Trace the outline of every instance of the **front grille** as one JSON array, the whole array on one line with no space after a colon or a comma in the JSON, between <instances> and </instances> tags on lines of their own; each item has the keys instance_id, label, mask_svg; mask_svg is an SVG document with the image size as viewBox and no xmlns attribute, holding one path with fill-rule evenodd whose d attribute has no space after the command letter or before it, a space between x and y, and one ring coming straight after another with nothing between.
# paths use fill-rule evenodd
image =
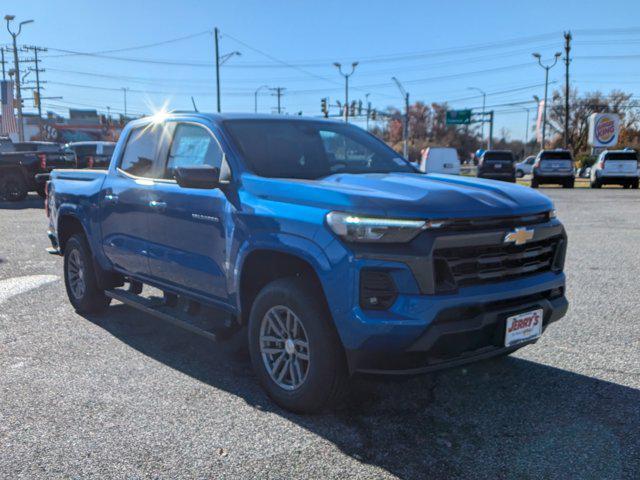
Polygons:
<instances>
[{"instance_id":1,"label":"front grille","mask_svg":"<svg viewBox=\"0 0 640 480\"><path fill-rule=\"evenodd\" d=\"M554 269L554 260L557 264L556 254L562 238L557 236L540 241L534 242L519 246L511 244L506 245L481 246L437 249L434 253L435 266L436 290L440 292L453 290L452 285L460 287L482 284L513 279L544 272Z\"/></svg>"},{"instance_id":2,"label":"front grille","mask_svg":"<svg viewBox=\"0 0 640 480\"><path fill-rule=\"evenodd\" d=\"M548 222L550 219L550 212L544 212L526 215L511 216L450 219L444 221L441 228L450 231L466 231L485 230L499 228L512 228L525 226Z\"/></svg>"}]
</instances>

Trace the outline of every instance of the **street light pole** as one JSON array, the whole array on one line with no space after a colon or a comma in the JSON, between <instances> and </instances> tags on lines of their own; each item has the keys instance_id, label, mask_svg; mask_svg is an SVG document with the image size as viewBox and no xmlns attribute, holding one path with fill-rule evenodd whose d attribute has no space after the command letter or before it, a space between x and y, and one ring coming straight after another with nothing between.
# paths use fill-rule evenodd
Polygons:
<instances>
[{"instance_id":1,"label":"street light pole","mask_svg":"<svg viewBox=\"0 0 640 480\"><path fill-rule=\"evenodd\" d=\"M12 32L10 28L10 23L15 19L15 15L6 15L5 18L8 31L12 37L13 41L14 66L15 72L16 97L18 114L18 133L20 142L24 142L24 130L22 106L22 99L21 92L19 62L17 46L17 37L20 35L23 25L34 22L33 20L29 20L21 22L19 24L17 32Z\"/></svg>"},{"instance_id":2,"label":"street light pole","mask_svg":"<svg viewBox=\"0 0 640 480\"><path fill-rule=\"evenodd\" d=\"M128 87L122 87L124 99L124 118L126 122L127 114L127 93Z\"/></svg>"},{"instance_id":3,"label":"street light pole","mask_svg":"<svg viewBox=\"0 0 640 480\"><path fill-rule=\"evenodd\" d=\"M479 88L475 87L468 87L469 90L473 90L477 91L481 94L483 98L482 109L481 135L482 140L481 143L481 147L484 147L484 141L485 143L484 134L485 115L486 97L486 92Z\"/></svg>"},{"instance_id":4,"label":"street light pole","mask_svg":"<svg viewBox=\"0 0 640 480\"><path fill-rule=\"evenodd\" d=\"M405 112L403 130L403 155L405 159L408 159L409 151L408 152L409 120L409 94L403 87L399 81L396 77L392 77L392 80L396 83L405 101Z\"/></svg>"},{"instance_id":5,"label":"street light pole","mask_svg":"<svg viewBox=\"0 0 640 480\"><path fill-rule=\"evenodd\" d=\"M526 112L526 123L525 134L524 149L526 155L527 146L528 142L529 120L530 114L530 109L526 107L523 108Z\"/></svg>"},{"instance_id":6,"label":"street light pole","mask_svg":"<svg viewBox=\"0 0 640 480\"><path fill-rule=\"evenodd\" d=\"M216 26L214 29L215 57L216 79L216 90L217 108L217 112L220 113L221 112L220 73L220 67L229 59L235 55L241 56L240 52L236 51L220 56L219 51L219 30Z\"/></svg>"},{"instance_id":7,"label":"street light pole","mask_svg":"<svg viewBox=\"0 0 640 480\"><path fill-rule=\"evenodd\" d=\"M341 63L337 62L334 63L334 66L337 67L340 73L345 79L345 90L344 121L348 123L349 109L348 95L348 91L349 77L354 73L355 69L359 62L352 62L351 68L352 67L351 71L348 75L342 71L342 67Z\"/></svg>"},{"instance_id":8,"label":"street light pole","mask_svg":"<svg viewBox=\"0 0 640 480\"><path fill-rule=\"evenodd\" d=\"M366 130L369 131L369 121L371 107L370 109L370 103L368 100L370 93L366 93L365 95L365 99L367 111L366 122Z\"/></svg>"},{"instance_id":9,"label":"street light pole","mask_svg":"<svg viewBox=\"0 0 640 480\"><path fill-rule=\"evenodd\" d=\"M266 88L266 89L270 88L266 85L262 85L256 89L254 93L254 113L257 113L258 111L258 95L261 90Z\"/></svg>"},{"instance_id":10,"label":"street light pole","mask_svg":"<svg viewBox=\"0 0 640 480\"><path fill-rule=\"evenodd\" d=\"M549 65L544 65L541 60L541 55L538 53L533 53L532 56L538 60L538 64L545 70L545 89L543 109L543 126L541 148L544 149L546 145L546 123L547 113L548 83L549 70L555 66L561 54L560 52L556 52L554 56L554 62Z\"/></svg>"}]
</instances>

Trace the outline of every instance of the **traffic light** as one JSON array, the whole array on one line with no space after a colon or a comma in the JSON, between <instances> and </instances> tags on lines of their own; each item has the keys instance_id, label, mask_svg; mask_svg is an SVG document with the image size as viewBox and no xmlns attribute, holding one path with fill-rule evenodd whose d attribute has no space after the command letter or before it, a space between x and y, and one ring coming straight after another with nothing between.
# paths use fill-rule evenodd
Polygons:
<instances>
[{"instance_id":1,"label":"traffic light","mask_svg":"<svg viewBox=\"0 0 640 480\"><path fill-rule=\"evenodd\" d=\"M377 115L376 110L371 110L371 120L374 120L375 122Z\"/></svg>"},{"instance_id":2,"label":"traffic light","mask_svg":"<svg viewBox=\"0 0 640 480\"><path fill-rule=\"evenodd\" d=\"M40 94L38 90L34 90L33 93L33 104L34 108L39 108L40 104Z\"/></svg>"},{"instance_id":3,"label":"traffic light","mask_svg":"<svg viewBox=\"0 0 640 480\"><path fill-rule=\"evenodd\" d=\"M363 105L361 100L359 100L358 103L358 115L361 116L362 114L362 105Z\"/></svg>"},{"instance_id":4,"label":"traffic light","mask_svg":"<svg viewBox=\"0 0 640 480\"><path fill-rule=\"evenodd\" d=\"M351 102L350 109L350 116L355 117L356 115L356 102L355 100Z\"/></svg>"},{"instance_id":5,"label":"traffic light","mask_svg":"<svg viewBox=\"0 0 640 480\"><path fill-rule=\"evenodd\" d=\"M327 102L327 98L322 98L321 101L321 111L326 119L327 118L328 118L329 111L328 110Z\"/></svg>"}]
</instances>

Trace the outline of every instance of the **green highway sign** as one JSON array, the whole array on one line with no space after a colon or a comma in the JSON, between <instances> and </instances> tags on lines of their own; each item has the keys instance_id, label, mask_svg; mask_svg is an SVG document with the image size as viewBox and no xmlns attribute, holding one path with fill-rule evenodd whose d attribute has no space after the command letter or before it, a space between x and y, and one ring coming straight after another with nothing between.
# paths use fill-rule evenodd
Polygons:
<instances>
[{"instance_id":1,"label":"green highway sign","mask_svg":"<svg viewBox=\"0 0 640 480\"><path fill-rule=\"evenodd\" d=\"M471 124L472 109L466 109L464 110L450 110L446 111L446 125L454 125Z\"/></svg>"}]
</instances>

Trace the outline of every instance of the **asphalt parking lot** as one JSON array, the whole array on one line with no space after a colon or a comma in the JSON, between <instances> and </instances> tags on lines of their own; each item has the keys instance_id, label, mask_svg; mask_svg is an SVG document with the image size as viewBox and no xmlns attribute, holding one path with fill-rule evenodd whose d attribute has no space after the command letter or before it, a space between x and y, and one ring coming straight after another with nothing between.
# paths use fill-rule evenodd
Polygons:
<instances>
[{"instance_id":1,"label":"asphalt parking lot","mask_svg":"<svg viewBox=\"0 0 640 480\"><path fill-rule=\"evenodd\" d=\"M564 319L550 327L541 341L510 356L430 375L408 378L356 378L348 404L337 413L314 416L296 416L274 406L257 385L247 359L224 352L219 346L119 304L103 316L84 318L73 312L63 288L61 258L47 255L46 221L39 197L17 204L0 204L0 477L10 479L55 478L487 478L640 479L640 286L640 193L631 190L541 189L552 197L570 235L567 268L570 311Z\"/></svg>"}]
</instances>

